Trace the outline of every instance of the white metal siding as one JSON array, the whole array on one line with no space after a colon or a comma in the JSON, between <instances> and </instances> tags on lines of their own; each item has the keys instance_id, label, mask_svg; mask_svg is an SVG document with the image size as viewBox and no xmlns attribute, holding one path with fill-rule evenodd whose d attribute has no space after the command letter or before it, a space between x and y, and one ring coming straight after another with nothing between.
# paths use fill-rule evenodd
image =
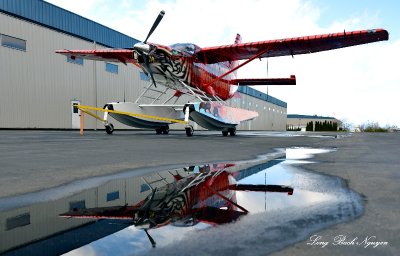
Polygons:
<instances>
[{"instance_id":1,"label":"white metal siding","mask_svg":"<svg viewBox=\"0 0 400 256\"><path fill-rule=\"evenodd\" d=\"M81 100L82 104L103 106L108 101L123 100L124 88L133 87L135 83L140 82L139 73L131 66L119 65L119 74L115 74L105 71L105 63L85 60L83 65L66 62L66 57L55 53L59 49L95 49L95 43L88 42L59 32L0 13L0 33L26 40L27 44L26 52L0 46L0 78L1 84L0 107L0 128L71 128L70 100L75 99ZM133 99L138 93L134 90L126 90L126 99ZM95 120L88 117L85 123L87 128L95 128Z\"/></svg>"},{"instance_id":2,"label":"white metal siding","mask_svg":"<svg viewBox=\"0 0 400 256\"><path fill-rule=\"evenodd\" d=\"M246 122L238 126L239 130L286 130L286 121L287 109L271 103L242 93L240 98L233 98L228 101L228 105L235 107L246 109L258 112L259 116L250 122Z\"/></svg>"}]
</instances>

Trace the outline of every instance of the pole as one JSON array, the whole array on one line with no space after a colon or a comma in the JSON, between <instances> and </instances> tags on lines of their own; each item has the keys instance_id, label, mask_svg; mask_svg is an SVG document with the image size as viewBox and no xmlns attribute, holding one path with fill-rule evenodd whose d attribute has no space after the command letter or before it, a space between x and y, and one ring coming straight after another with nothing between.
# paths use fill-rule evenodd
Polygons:
<instances>
[{"instance_id":1,"label":"pole","mask_svg":"<svg viewBox=\"0 0 400 256\"><path fill-rule=\"evenodd\" d=\"M84 132L84 113L83 111L79 111L81 112L80 115L80 135L83 136Z\"/></svg>"}]
</instances>

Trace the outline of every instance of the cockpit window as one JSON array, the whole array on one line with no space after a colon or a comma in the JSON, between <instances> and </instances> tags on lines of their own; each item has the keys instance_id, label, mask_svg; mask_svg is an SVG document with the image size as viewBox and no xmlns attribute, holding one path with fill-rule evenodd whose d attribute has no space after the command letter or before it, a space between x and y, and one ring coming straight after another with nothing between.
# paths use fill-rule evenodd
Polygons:
<instances>
[{"instance_id":1,"label":"cockpit window","mask_svg":"<svg viewBox=\"0 0 400 256\"><path fill-rule=\"evenodd\" d=\"M190 55L191 56L195 54L197 48L199 48L199 47L193 44L187 43L180 43L172 45L171 44L172 52L173 54L177 54L181 53Z\"/></svg>"}]
</instances>

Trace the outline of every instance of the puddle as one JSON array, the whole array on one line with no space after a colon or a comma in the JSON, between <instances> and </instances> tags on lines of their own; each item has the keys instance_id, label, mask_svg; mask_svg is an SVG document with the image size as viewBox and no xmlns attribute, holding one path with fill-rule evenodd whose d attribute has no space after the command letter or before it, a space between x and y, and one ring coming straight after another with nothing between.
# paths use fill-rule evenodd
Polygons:
<instances>
[{"instance_id":1,"label":"puddle","mask_svg":"<svg viewBox=\"0 0 400 256\"><path fill-rule=\"evenodd\" d=\"M342 179L302 170L298 165L310 163L309 158L313 155L332 151L331 149L289 148L284 152L275 154L275 159L267 161L260 159L252 161L227 164L210 164L199 166L194 166L138 176L136 172L131 172L85 183L93 186L83 190L76 184L28 195L0 200L0 238L0 253L5 251L7 255L57 255L65 253L69 255L185 255L189 254L248 255L266 254L306 238L311 233L337 223L351 220L361 215L363 210L361 197L346 187Z\"/></svg>"}]
</instances>

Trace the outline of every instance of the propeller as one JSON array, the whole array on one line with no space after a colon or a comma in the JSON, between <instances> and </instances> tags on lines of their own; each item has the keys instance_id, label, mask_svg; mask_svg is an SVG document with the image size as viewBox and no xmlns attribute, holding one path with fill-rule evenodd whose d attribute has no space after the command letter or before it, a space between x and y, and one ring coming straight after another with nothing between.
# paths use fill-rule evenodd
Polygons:
<instances>
[{"instance_id":1,"label":"propeller","mask_svg":"<svg viewBox=\"0 0 400 256\"><path fill-rule=\"evenodd\" d=\"M150 30L146 38L143 42L139 42L134 45L133 49L141 56L144 61L145 66L155 87L157 87L156 84L153 74L150 67L149 62L148 56L152 48L148 43L147 45L147 41L152 34L158 26L166 12L162 10L157 17Z\"/></svg>"},{"instance_id":2,"label":"propeller","mask_svg":"<svg viewBox=\"0 0 400 256\"><path fill-rule=\"evenodd\" d=\"M153 201L155 194L157 190L157 188L156 188L152 190L152 192L151 196L148 200L147 198L146 201L141 207L145 208L144 209L144 212L141 217L134 221L134 225L136 226L143 225L144 222L149 219L149 212L151 204Z\"/></svg>"},{"instance_id":3,"label":"propeller","mask_svg":"<svg viewBox=\"0 0 400 256\"><path fill-rule=\"evenodd\" d=\"M146 44L148 39L157 27L161 21L164 15L165 15L165 11L162 10L159 14L150 30L146 38L143 43Z\"/></svg>"}]
</instances>

